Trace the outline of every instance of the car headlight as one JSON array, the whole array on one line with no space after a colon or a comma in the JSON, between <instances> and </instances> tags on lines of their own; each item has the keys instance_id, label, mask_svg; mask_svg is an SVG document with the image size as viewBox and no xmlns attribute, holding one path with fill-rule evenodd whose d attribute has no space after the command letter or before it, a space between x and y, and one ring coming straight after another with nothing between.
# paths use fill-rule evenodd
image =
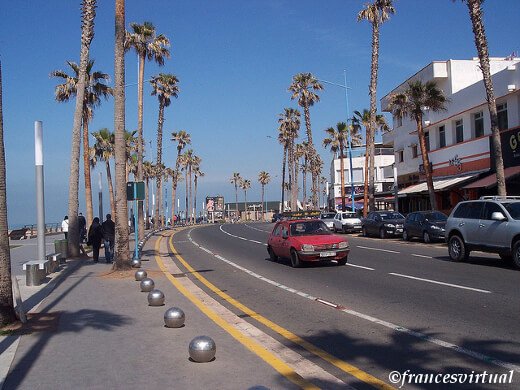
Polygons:
<instances>
[{"instance_id":1,"label":"car headlight","mask_svg":"<svg viewBox=\"0 0 520 390\"><path fill-rule=\"evenodd\" d=\"M385 227L391 228L395 228L395 225L393 224L384 224Z\"/></svg>"},{"instance_id":2,"label":"car headlight","mask_svg":"<svg viewBox=\"0 0 520 390\"><path fill-rule=\"evenodd\" d=\"M342 241L343 242L339 242L338 247L340 249L344 249L349 247L348 242Z\"/></svg>"},{"instance_id":3,"label":"car headlight","mask_svg":"<svg viewBox=\"0 0 520 390\"><path fill-rule=\"evenodd\" d=\"M435 225L433 225L432 224L431 229L436 230L441 230L441 228Z\"/></svg>"},{"instance_id":4,"label":"car headlight","mask_svg":"<svg viewBox=\"0 0 520 390\"><path fill-rule=\"evenodd\" d=\"M309 244L303 244L302 247L302 251L307 252L315 251L314 250L314 246Z\"/></svg>"}]
</instances>

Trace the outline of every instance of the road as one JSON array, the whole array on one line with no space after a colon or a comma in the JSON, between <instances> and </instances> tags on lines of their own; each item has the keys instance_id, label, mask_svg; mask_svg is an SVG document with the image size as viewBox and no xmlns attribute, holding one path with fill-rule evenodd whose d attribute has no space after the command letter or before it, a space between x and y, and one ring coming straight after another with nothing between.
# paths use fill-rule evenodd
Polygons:
<instances>
[{"instance_id":1,"label":"road","mask_svg":"<svg viewBox=\"0 0 520 390\"><path fill-rule=\"evenodd\" d=\"M340 267L334 264L316 265L293 269L288 261L270 262L264 245L273 224L238 224L210 225L181 231L173 237L173 249L200 274L219 289L268 320L259 320L219 297L194 277L193 270L180 276L190 277L212 296L240 316L320 366L344 382L356 388L369 388L370 375L390 384L389 373L394 371L421 374L450 374L509 373L513 378L512 388L518 388L520 373L520 303L519 272L508 267L495 255L475 254L468 263L449 262L445 245L361 237L348 234L351 250L348 266ZM303 342L296 340L279 329L298 336ZM469 388L490 388L490 385L473 385ZM334 358L325 358L315 351L322 351ZM421 388L425 386L405 384L406 388ZM176 258L182 271L190 271Z\"/></svg>"}]
</instances>

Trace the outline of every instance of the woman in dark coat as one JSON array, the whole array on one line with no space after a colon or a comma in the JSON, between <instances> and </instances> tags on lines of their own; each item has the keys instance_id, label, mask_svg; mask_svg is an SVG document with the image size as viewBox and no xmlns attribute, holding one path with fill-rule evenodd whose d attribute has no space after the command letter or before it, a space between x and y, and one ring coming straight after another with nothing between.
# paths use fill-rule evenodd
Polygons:
<instances>
[{"instance_id":1,"label":"woman in dark coat","mask_svg":"<svg viewBox=\"0 0 520 390\"><path fill-rule=\"evenodd\" d=\"M87 245L91 245L93 249L93 259L96 264L99 258L99 252L103 238L103 230L98 217L95 217L89 229Z\"/></svg>"}]
</instances>

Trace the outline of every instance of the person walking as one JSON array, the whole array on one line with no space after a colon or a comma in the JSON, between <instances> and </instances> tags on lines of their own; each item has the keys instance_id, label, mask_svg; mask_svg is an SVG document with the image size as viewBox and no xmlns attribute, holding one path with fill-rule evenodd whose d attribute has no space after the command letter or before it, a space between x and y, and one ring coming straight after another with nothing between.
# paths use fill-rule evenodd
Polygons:
<instances>
[{"instance_id":1,"label":"person walking","mask_svg":"<svg viewBox=\"0 0 520 390\"><path fill-rule=\"evenodd\" d=\"M80 211L78 218L78 223L79 231L80 241L82 244L85 240L86 236L86 220L82 213Z\"/></svg>"},{"instance_id":2,"label":"person walking","mask_svg":"<svg viewBox=\"0 0 520 390\"><path fill-rule=\"evenodd\" d=\"M113 261L114 246L115 238L115 224L111 218L111 214L106 214L106 220L102 223L103 235L104 239L105 257L106 263L112 263Z\"/></svg>"},{"instance_id":3,"label":"person walking","mask_svg":"<svg viewBox=\"0 0 520 390\"><path fill-rule=\"evenodd\" d=\"M68 217L67 214L62 222L61 228L62 226L62 232L64 233L65 239L68 239L68 230L69 224Z\"/></svg>"},{"instance_id":4,"label":"person walking","mask_svg":"<svg viewBox=\"0 0 520 390\"><path fill-rule=\"evenodd\" d=\"M93 259L96 264L99 259L99 252L103 238L103 228L99 222L99 218L95 217L89 229L88 234L88 238L87 245L92 246L93 252Z\"/></svg>"}]
</instances>

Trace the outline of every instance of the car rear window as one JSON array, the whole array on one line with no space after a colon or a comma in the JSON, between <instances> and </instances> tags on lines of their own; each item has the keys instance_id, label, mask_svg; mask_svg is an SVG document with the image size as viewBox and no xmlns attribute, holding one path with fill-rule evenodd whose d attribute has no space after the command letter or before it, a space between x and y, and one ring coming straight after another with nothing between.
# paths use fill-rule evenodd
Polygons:
<instances>
[{"instance_id":1,"label":"car rear window","mask_svg":"<svg viewBox=\"0 0 520 390\"><path fill-rule=\"evenodd\" d=\"M293 223L290 226L291 237L292 236L315 235L320 234L318 235L327 234L332 234L325 224L319 220L312 220L310 221L305 221Z\"/></svg>"},{"instance_id":2,"label":"car rear window","mask_svg":"<svg viewBox=\"0 0 520 390\"><path fill-rule=\"evenodd\" d=\"M447 219L447 217L443 214L439 212L435 212L424 215L426 218L431 221L446 221Z\"/></svg>"},{"instance_id":3,"label":"car rear window","mask_svg":"<svg viewBox=\"0 0 520 390\"><path fill-rule=\"evenodd\" d=\"M516 220L520 220L520 202L508 202L506 203L502 203L502 204L507 211L508 211L512 218Z\"/></svg>"},{"instance_id":4,"label":"car rear window","mask_svg":"<svg viewBox=\"0 0 520 390\"><path fill-rule=\"evenodd\" d=\"M324 213L326 214L321 214L321 219L332 219L334 218L336 214L334 213Z\"/></svg>"}]
</instances>

